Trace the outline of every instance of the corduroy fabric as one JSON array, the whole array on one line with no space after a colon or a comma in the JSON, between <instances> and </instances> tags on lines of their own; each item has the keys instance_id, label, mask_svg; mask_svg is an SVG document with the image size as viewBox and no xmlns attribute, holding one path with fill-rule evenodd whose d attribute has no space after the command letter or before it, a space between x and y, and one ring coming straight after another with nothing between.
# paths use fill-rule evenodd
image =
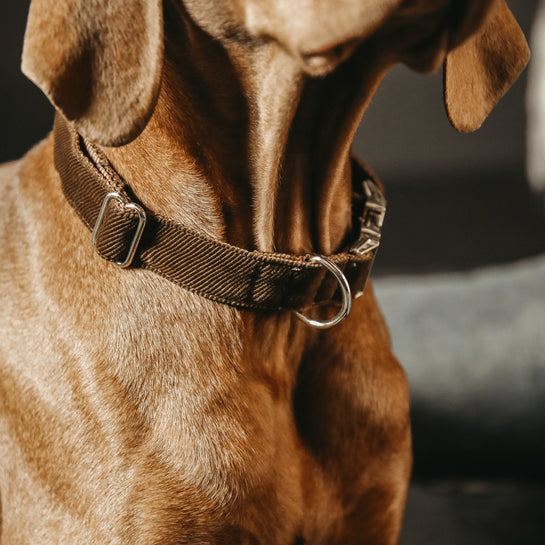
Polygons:
<instances>
[{"instance_id":1,"label":"corduroy fabric","mask_svg":"<svg viewBox=\"0 0 545 545\"><path fill-rule=\"evenodd\" d=\"M309 261L313 254L295 255L249 251L206 237L170 219L155 215L139 202L125 182L110 167L109 176L105 176L89 157L82 139L63 117L57 114L55 121L55 164L61 178L63 191L67 199L90 231L94 228L103 202L108 193L116 191L128 202L135 202L144 208L147 218L146 226L131 266L151 270L188 290L215 301L240 308L275 311L284 310L303 310L314 304L324 304L335 301L339 291L337 280L319 264ZM96 236L95 247L100 256L112 262L119 262L125 259L138 222L136 211L126 208L119 200L112 200L107 207ZM354 294L361 290L370 271L376 250L360 255L350 252L350 245L347 250L325 257L336 264L344 273ZM356 186L370 177L355 160L353 168ZM355 200L363 212L364 204L360 191ZM101 157L101 163L107 163L107 158Z\"/></svg>"}]
</instances>

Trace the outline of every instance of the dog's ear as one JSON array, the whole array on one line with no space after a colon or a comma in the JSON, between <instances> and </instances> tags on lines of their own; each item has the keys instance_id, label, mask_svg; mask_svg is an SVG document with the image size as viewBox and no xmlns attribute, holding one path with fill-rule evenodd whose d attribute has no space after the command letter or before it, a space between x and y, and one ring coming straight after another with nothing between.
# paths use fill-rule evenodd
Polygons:
<instances>
[{"instance_id":1,"label":"dog's ear","mask_svg":"<svg viewBox=\"0 0 545 545\"><path fill-rule=\"evenodd\" d=\"M136 137L144 127L153 111L159 91L163 52L162 0L32 0L24 42L22 68L24 74L40 87L57 109L74 124L83 135L99 144L115 146L124 144Z\"/></svg>"},{"instance_id":2,"label":"dog's ear","mask_svg":"<svg viewBox=\"0 0 545 545\"><path fill-rule=\"evenodd\" d=\"M528 62L530 54L525 37L504 0L492 0L487 7L482 3L474 3L469 12L452 35L450 51L445 62L445 104L450 122L460 132L469 132L478 129L494 107L517 78ZM477 26L483 15L485 21ZM483 6L489 9L483 11ZM466 40L464 35L470 35ZM471 1L465 3L472 5Z\"/></svg>"}]
</instances>

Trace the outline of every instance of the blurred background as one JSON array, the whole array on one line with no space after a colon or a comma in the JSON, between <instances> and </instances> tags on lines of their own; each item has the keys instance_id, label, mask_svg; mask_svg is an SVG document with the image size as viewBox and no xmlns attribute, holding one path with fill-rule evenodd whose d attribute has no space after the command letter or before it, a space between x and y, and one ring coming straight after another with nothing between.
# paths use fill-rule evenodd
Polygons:
<instances>
[{"instance_id":1,"label":"blurred background","mask_svg":"<svg viewBox=\"0 0 545 545\"><path fill-rule=\"evenodd\" d=\"M354 145L355 152L378 174L386 187L389 204L382 245L374 268L375 288L391 330L395 351L406 370L411 384L415 466L401 544L545 544L545 5L539 10L539 0L507 0L510 7L534 48L531 65L476 134L460 135L449 126L443 105L442 75L421 76L400 65L387 76L365 116ZM3 16L0 21L0 162L18 158L52 128L53 112L43 95L21 75L19 65L28 0L3 0Z\"/></svg>"}]
</instances>

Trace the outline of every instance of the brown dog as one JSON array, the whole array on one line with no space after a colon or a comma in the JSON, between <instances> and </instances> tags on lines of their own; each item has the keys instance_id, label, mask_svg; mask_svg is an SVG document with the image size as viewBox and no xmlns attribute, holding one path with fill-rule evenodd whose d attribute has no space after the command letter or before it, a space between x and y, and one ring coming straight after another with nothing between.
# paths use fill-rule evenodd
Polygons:
<instances>
[{"instance_id":1,"label":"brown dog","mask_svg":"<svg viewBox=\"0 0 545 545\"><path fill-rule=\"evenodd\" d=\"M335 328L321 332L301 322L293 312L243 310L202 297L143 267L120 269L95 253L89 232L63 194L54 162L52 135L19 161L1 167L1 249L0 440L1 544L296 544L393 544L398 537L411 466L408 393L405 376L391 352L387 331L369 286L354 304L349 318ZM527 44L503 0L32 0L22 67L85 139L82 149L106 172L123 178L144 208L206 237L243 249L290 254L333 254L342 244L352 225L351 141L362 114L385 72L399 60L420 71L433 71L446 59L446 103L451 121L460 130L475 130L527 63Z\"/></svg>"}]
</instances>

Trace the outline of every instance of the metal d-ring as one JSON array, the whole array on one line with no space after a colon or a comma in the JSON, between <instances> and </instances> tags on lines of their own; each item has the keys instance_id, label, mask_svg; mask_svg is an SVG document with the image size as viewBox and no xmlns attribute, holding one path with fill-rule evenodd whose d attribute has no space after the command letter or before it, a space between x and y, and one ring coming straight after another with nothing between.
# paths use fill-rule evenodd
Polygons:
<instances>
[{"instance_id":1,"label":"metal d-ring","mask_svg":"<svg viewBox=\"0 0 545 545\"><path fill-rule=\"evenodd\" d=\"M323 266L334 275L341 289L342 297L341 309L336 316L328 320L321 321L312 319L305 316L300 312L296 312L297 317L301 319L306 324L319 329L327 329L339 324L350 314L352 302L351 291L348 281L338 266L330 260L321 256L313 256L308 261L318 263Z\"/></svg>"}]
</instances>

